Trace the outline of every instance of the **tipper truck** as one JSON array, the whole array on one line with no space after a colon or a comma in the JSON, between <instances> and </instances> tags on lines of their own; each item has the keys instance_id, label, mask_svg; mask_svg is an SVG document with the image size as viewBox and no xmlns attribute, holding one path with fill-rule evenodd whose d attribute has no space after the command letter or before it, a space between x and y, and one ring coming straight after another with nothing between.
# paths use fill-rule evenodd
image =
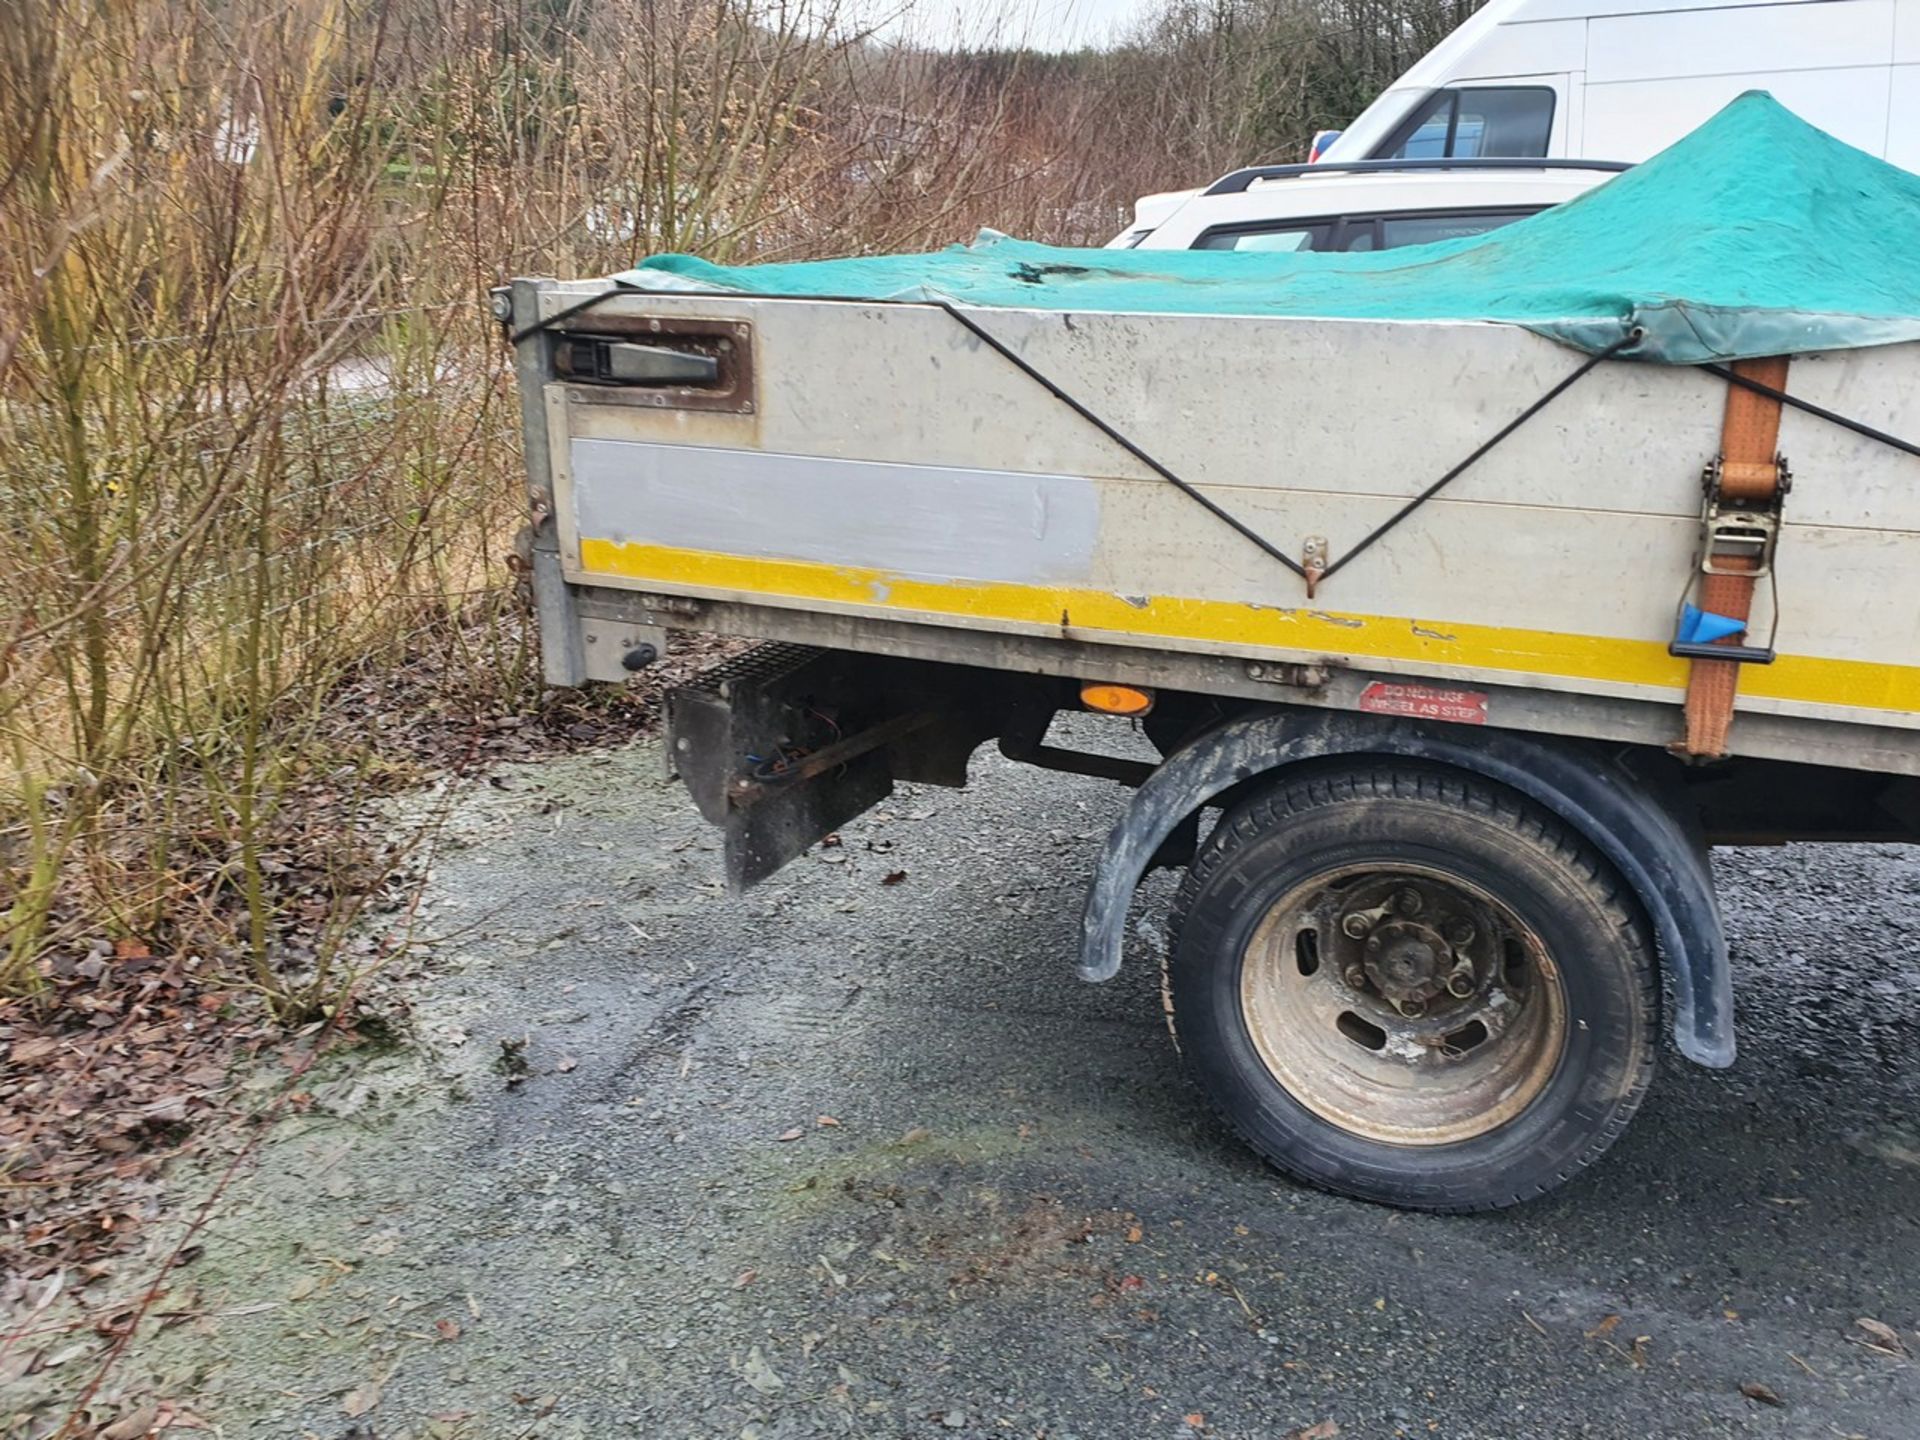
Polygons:
<instances>
[{"instance_id":1,"label":"tipper truck","mask_svg":"<svg viewBox=\"0 0 1920 1440\"><path fill-rule=\"evenodd\" d=\"M976 748L1133 787L1091 874L1075 967L1089 981L1117 973L1136 885L1152 866L1185 870L1165 928L1166 1002L1184 1060L1225 1121L1268 1160L1305 1181L1382 1203L1453 1212L1504 1206L1547 1191L1593 1162L1622 1130L1650 1085L1663 1029L1687 1060L1722 1067L1735 1060L1735 992L1708 857L1716 843L1920 840L1920 445L1920 178L1840 144L1754 93L1654 159L1566 204L1486 235L1377 254L1279 254L1059 250L990 236L946 253L728 269L662 256L609 281L516 280L493 298L517 354L532 518L524 543L550 682L620 681L658 656L676 629L761 641L668 699L668 754L697 806L723 833L728 880L751 886L907 781L961 786ZM1158 760L1057 743L1053 719L1076 709L1133 718Z\"/></svg>"}]
</instances>

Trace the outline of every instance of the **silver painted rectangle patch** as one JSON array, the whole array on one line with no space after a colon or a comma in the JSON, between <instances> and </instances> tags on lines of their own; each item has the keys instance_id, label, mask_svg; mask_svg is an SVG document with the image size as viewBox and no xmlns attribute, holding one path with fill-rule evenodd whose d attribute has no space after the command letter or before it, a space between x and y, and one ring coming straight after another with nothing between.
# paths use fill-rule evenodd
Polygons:
<instances>
[{"instance_id":1,"label":"silver painted rectangle patch","mask_svg":"<svg viewBox=\"0 0 1920 1440\"><path fill-rule=\"evenodd\" d=\"M1100 517L1097 488L1083 477L879 462L594 438L570 440L572 501L580 537L757 557L793 559L882 570L916 578L1041 583L1081 582L1089 579Z\"/></svg>"}]
</instances>

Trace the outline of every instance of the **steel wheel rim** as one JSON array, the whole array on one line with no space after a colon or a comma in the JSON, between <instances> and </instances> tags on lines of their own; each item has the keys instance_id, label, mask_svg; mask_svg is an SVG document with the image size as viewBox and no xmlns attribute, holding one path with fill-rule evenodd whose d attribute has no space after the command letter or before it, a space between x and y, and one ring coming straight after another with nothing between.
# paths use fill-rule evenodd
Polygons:
<instances>
[{"instance_id":1,"label":"steel wheel rim","mask_svg":"<svg viewBox=\"0 0 1920 1440\"><path fill-rule=\"evenodd\" d=\"M1436 1146L1471 1140L1506 1125L1533 1104L1551 1083L1567 1045L1567 1006L1563 978L1537 933L1490 893L1454 875L1414 864L1347 866L1323 872L1288 891L1263 916L1240 957L1240 1002L1247 1033L1274 1081L1309 1112L1357 1136L1397 1145Z\"/></svg>"}]
</instances>

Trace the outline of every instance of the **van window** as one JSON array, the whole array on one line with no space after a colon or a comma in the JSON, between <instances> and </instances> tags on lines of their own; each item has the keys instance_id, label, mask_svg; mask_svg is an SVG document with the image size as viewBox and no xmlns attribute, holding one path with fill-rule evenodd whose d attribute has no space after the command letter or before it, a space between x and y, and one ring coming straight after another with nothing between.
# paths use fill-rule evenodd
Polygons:
<instances>
[{"instance_id":1,"label":"van window","mask_svg":"<svg viewBox=\"0 0 1920 1440\"><path fill-rule=\"evenodd\" d=\"M1415 110L1375 153L1375 158L1427 159L1501 157L1535 158L1547 155L1556 93L1550 87L1528 86L1524 87L1481 87L1439 90Z\"/></svg>"}]
</instances>

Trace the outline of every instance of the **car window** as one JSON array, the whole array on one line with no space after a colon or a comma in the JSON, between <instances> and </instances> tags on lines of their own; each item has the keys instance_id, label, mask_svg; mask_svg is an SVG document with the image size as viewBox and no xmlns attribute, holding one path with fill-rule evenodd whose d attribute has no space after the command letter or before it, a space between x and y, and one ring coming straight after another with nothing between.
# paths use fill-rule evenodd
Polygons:
<instances>
[{"instance_id":1,"label":"car window","mask_svg":"<svg viewBox=\"0 0 1920 1440\"><path fill-rule=\"evenodd\" d=\"M1388 249L1483 234L1537 211L1506 209L1497 211L1473 212L1462 211L1423 215L1383 216L1381 220L1381 247Z\"/></svg>"},{"instance_id":2,"label":"car window","mask_svg":"<svg viewBox=\"0 0 1920 1440\"><path fill-rule=\"evenodd\" d=\"M1351 253L1393 248L1481 234L1538 212L1541 206L1417 213L1358 214L1293 224L1285 222L1218 227L1206 231L1192 244L1194 249L1229 250L1241 253L1278 253L1337 250Z\"/></svg>"},{"instance_id":3,"label":"car window","mask_svg":"<svg viewBox=\"0 0 1920 1440\"><path fill-rule=\"evenodd\" d=\"M1204 233L1195 243L1195 249L1230 250L1245 252L1289 252L1323 249L1331 227L1327 222L1300 226L1217 228Z\"/></svg>"},{"instance_id":4,"label":"car window","mask_svg":"<svg viewBox=\"0 0 1920 1440\"><path fill-rule=\"evenodd\" d=\"M1524 87L1478 87L1439 90L1413 112L1376 152L1374 158L1430 159L1503 157L1536 158L1547 155L1556 93L1550 87L1528 86Z\"/></svg>"}]
</instances>

